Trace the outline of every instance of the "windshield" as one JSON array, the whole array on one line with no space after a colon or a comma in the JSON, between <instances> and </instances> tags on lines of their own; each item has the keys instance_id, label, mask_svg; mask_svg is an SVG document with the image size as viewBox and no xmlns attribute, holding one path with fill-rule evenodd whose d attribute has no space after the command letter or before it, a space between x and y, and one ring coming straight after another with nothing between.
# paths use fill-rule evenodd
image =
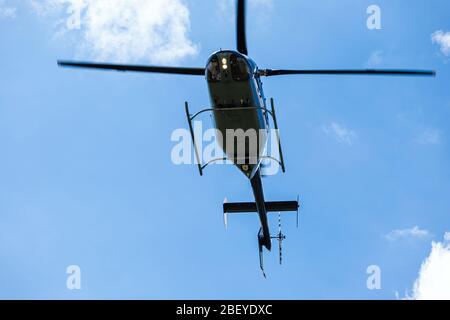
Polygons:
<instances>
[{"instance_id":1,"label":"windshield","mask_svg":"<svg viewBox=\"0 0 450 320\"><path fill-rule=\"evenodd\" d=\"M235 54L228 55L220 55L222 56L215 55L211 58L206 69L207 77L208 82L219 82L226 79L229 79L230 75L233 81L248 81L250 77L250 71L246 60L243 58Z\"/></svg>"},{"instance_id":2,"label":"windshield","mask_svg":"<svg viewBox=\"0 0 450 320\"><path fill-rule=\"evenodd\" d=\"M247 81L249 78L249 69L246 61L242 58L235 55L231 55L230 59L230 63L232 74L233 80L238 81Z\"/></svg>"},{"instance_id":3,"label":"windshield","mask_svg":"<svg viewBox=\"0 0 450 320\"><path fill-rule=\"evenodd\" d=\"M219 63L217 56L213 56L215 57L212 57L208 65L207 70L207 80L211 82L216 82L221 80L221 73Z\"/></svg>"}]
</instances>

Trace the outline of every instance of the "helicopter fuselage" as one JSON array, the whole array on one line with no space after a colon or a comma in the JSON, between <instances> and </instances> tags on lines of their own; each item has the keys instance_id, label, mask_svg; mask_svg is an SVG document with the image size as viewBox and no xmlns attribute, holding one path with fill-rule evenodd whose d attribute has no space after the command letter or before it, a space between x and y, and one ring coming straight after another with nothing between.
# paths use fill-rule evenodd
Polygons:
<instances>
[{"instance_id":1,"label":"helicopter fuselage","mask_svg":"<svg viewBox=\"0 0 450 320\"><path fill-rule=\"evenodd\" d=\"M226 50L216 52L207 60L206 75L216 130L220 131L221 137L218 141L228 158L250 179L254 176L260 167L261 157L266 149L269 124L266 109L266 101L256 63L246 56L236 51Z\"/></svg>"},{"instance_id":2,"label":"helicopter fuselage","mask_svg":"<svg viewBox=\"0 0 450 320\"><path fill-rule=\"evenodd\" d=\"M266 149L269 125L265 99L261 82L256 63L246 56L238 52L230 50L223 50L214 53L208 60L206 68L206 76L216 129L221 138L217 139L228 159L232 161L250 180L254 195L257 209L261 223L261 230L258 238L269 251L271 247L270 234L267 219L267 213L261 179L260 171L261 161Z\"/></svg>"}]
</instances>

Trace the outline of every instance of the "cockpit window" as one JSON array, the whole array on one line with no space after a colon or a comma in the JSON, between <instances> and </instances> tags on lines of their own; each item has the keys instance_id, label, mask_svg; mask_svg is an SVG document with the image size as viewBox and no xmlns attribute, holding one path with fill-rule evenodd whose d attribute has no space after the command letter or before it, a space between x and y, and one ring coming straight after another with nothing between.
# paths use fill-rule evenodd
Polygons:
<instances>
[{"instance_id":1,"label":"cockpit window","mask_svg":"<svg viewBox=\"0 0 450 320\"><path fill-rule=\"evenodd\" d=\"M212 57L208 65L207 70L207 80L211 82L216 82L221 80L221 72L219 62L217 56L213 56L215 57Z\"/></svg>"},{"instance_id":2,"label":"cockpit window","mask_svg":"<svg viewBox=\"0 0 450 320\"><path fill-rule=\"evenodd\" d=\"M233 80L238 81L245 81L249 80L249 69L245 59L244 59L233 54L230 58L230 63Z\"/></svg>"},{"instance_id":3,"label":"cockpit window","mask_svg":"<svg viewBox=\"0 0 450 320\"><path fill-rule=\"evenodd\" d=\"M231 54L228 59L225 57L221 57L221 59L215 54L210 60L207 67L207 80L210 82L220 82L223 78L223 77L227 78L231 74L233 81L248 81L250 77L250 73L248 65L245 59L236 55L237 54Z\"/></svg>"}]
</instances>

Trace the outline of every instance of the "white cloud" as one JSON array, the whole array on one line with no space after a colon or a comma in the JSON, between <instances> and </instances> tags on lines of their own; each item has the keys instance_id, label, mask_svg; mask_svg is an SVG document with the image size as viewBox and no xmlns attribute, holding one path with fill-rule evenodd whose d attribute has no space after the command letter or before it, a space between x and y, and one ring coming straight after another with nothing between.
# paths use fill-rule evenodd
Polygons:
<instances>
[{"instance_id":1,"label":"white cloud","mask_svg":"<svg viewBox=\"0 0 450 320\"><path fill-rule=\"evenodd\" d=\"M188 36L190 29L190 12L182 0L50 0L44 1L30 0L35 11L41 15L57 15L61 28L59 32L65 36L71 33L80 37L80 44L79 48L82 55L96 60L125 62L144 61L155 63L175 63L184 58L198 54L198 46L193 43Z\"/></svg>"},{"instance_id":2,"label":"white cloud","mask_svg":"<svg viewBox=\"0 0 450 320\"><path fill-rule=\"evenodd\" d=\"M438 130L434 129L427 129L423 131L422 131L417 137L415 141L420 144L427 145L436 145L440 144L441 140L440 132Z\"/></svg>"},{"instance_id":3,"label":"white cloud","mask_svg":"<svg viewBox=\"0 0 450 320\"><path fill-rule=\"evenodd\" d=\"M61 9L62 5L64 4L64 0L29 0L29 3L36 14L41 15L45 15L57 10L57 9Z\"/></svg>"},{"instance_id":4,"label":"white cloud","mask_svg":"<svg viewBox=\"0 0 450 320\"><path fill-rule=\"evenodd\" d=\"M414 227L409 229L397 229L392 231L386 235L385 234L385 238L391 241L394 241L401 238L405 238L409 237L416 238L425 238L431 236L431 235L428 230L421 229L417 226Z\"/></svg>"},{"instance_id":5,"label":"white cloud","mask_svg":"<svg viewBox=\"0 0 450 320\"><path fill-rule=\"evenodd\" d=\"M15 18L17 9L14 7L8 4L7 4L5 0L0 0L0 18Z\"/></svg>"},{"instance_id":6,"label":"white cloud","mask_svg":"<svg viewBox=\"0 0 450 320\"><path fill-rule=\"evenodd\" d=\"M444 240L450 242L450 232L446 232L444 235Z\"/></svg>"},{"instance_id":7,"label":"white cloud","mask_svg":"<svg viewBox=\"0 0 450 320\"><path fill-rule=\"evenodd\" d=\"M446 56L450 56L450 32L445 32L441 30L438 30L431 35L432 42L439 45L440 47L441 52Z\"/></svg>"},{"instance_id":8,"label":"white cloud","mask_svg":"<svg viewBox=\"0 0 450 320\"><path fill-rule=\"evenodd\" d=\"M350 129L349 129L342 125L335 122L333 122L328 125L322 127L323 130L327 135L335 137L340 143L346 144L350 146L352 146L354 142L357 138L357 136L356 132Z\"/></svg>"},{"instance_id":9,"label":"white cloud","mask_svg":"<svg viewBox=\"0 0 450 320\"><path fill-rule=\"evenodd\" d=\"M366 64L367 67L370 68L376 67L382 64L384 60L384 56L383 51L380 50L372 52Z\"/></svg>"},{"instance_id":10,"label":"white cloud","mask_svg":"<svg viewBox=\"0 0 450 320\"><path fill-rule=\"evenodd\" d=\"M412 296L407 296L408 299L425 300L450 300L450 245L439 242L432 242L432 247L430 255L425 260L422 264L420 270L419 275L414 284Z\"/></svg>"}]
</instances>

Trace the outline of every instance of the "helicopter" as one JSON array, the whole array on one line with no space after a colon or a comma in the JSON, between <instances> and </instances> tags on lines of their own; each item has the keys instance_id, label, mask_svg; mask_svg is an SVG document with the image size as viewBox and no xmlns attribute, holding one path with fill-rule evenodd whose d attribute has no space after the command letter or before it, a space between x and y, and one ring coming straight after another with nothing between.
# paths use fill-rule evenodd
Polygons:
<instances>
[{"instance_id":1,"label":"helicopter","mask_svg":"<svg viewBox=\"0 0 450 320\"><path fill-rule=\"evenodd\" d=\"M262 78L287 75L375 75L398 76L435 76L437 72L430 70L379 69L265 69L259 68L255 61L249 56L246 34L246 0L237 0L236 31L236 49L220 50L211 54L206 63L206 67L182 67L135 65L57 60L58 65L62 67L82 68L151 73L158 73L197 76L205 77L208 88L211 107L191 115L188 103L185 101L185 109L200 175L203 175L203 171L213 160L203 165L200 160L193 130L192 121L203 112L212 112L215 129L226 139L219 139L219 143L226 156L245 176L249 180L255 201L234 203L224 201L223 206L224 223L227 228L227 218L228 214L257 213L260 224L260 228L257 234L260 268L265 278L263 259L263 248L271 251L273 239L279 242L279 263L283 262L281 244L286 237L281 230L281 212L296 212L298 221L299 199L292 201L266 201L262 183L263 169L262 160L267 159L277 161L284 173L285 167L279 135L277 135L279 160L266 155L269 125L269 115L272 120L275 132L279 130L275 111L274 100L270 98L270 109L262 87ZM258 132L256 142L251 143L250 139L241 139L239 144L234 135L230 138L226 133L231 130L240 130L245 133L251 130ZM278 231L277 235L271 235L268 219L268 213L278 212ZM256 148L251 148L256 144Z\"/></svg>"}]
</instances>

